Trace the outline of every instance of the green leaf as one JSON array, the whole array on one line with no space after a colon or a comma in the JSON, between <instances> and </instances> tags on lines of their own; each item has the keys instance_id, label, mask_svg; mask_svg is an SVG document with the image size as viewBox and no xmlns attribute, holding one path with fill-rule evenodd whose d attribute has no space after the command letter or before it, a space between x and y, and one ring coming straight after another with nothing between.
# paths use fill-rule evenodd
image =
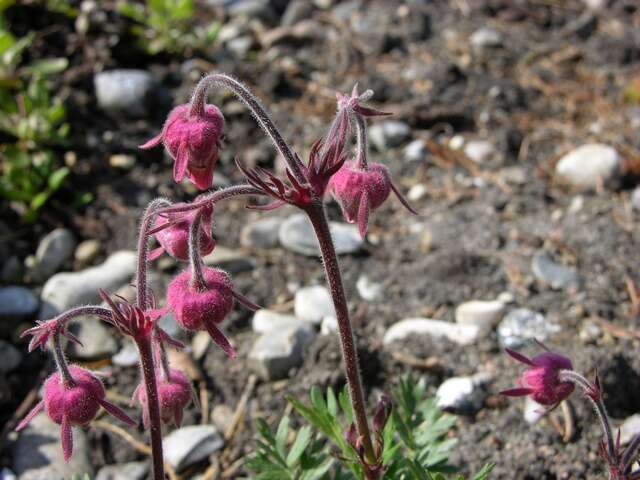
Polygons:
<instances>
[{"instance_id":1,"label":"green leaf","mask_svg":"<svg viewBox=\"0 0 640 480\"><path fill-rule=\"evenodd\" d=\"M65 70L68 66L68 60L65 58L51 58L49 59L44 59L35 61L29 64L25 69L28 73L32 74L49 75L59 73Z\"/></svg>"},{"instance_id":2,"label":"green leaf","mask_svg":"<svg viewBox=\"0 0 640 480\"><path fill-rule=\"evenodd\" d=\"M30 203L30 208L34 211L38 210L45 204L48 199L50 195L50 192L46 191L38 193L36 196L34 196Z\"/></svg>"},{"instance_id":3,"label":"green leaf","mask_svg":"<svg viewBox=\"0 0 640 480\"><path fill-rule=\"evenodd\" d=\"M300 458L309 444L312 436L312 431L309 425L301 428L286 458L286 462L289 467L293 467Z\"/></svg>"},{"instance_id":4,"label":"green leaf","mask_svg":"<svg viewBox=\"0 0 640 480\"><path fill-rule=\"evenodd\" d=\"M284 416L281 420L278 427L275 438L275 446L277 450L281 457L285 457L289 430L289 425L290 421L288 416Z\"/></svg>"},{"instance_id":5,"label":"green leaf","mask_svg":"<svg viewBox=\"0 0 640 480\"><path fill-rule=\"evenodd\" d=\"M487 464L482 467L482 468L473 478L473 480L487 480L489 477L489 475L493 469L495 465L496 464Z\"/></svg>"},{"instance_id":6,"label":"green leaf","mask_svg":"<svg viewBox=\"0 0 640 480\"><path fill-rule=\"evenodd\" d=\"M62 167L51 174L51 175L48 179L48 183L49 189L53 192L59 189L62 185L67 177L70 173L70 169L66 167Z\"/></svg>"}]
</instances>

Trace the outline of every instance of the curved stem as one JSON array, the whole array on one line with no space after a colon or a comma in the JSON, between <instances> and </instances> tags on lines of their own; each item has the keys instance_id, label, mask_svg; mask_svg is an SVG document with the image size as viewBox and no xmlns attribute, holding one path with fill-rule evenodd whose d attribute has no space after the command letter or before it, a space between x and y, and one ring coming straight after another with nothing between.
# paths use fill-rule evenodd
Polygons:
<instances>
[{"instance_id":1,"label":"curved stem","mask_svg":"<svg viewBox=\"0 0 640 480\"><path fill-rule=\"evenodd\" d=\"M65 387L70 388L75 387L75 382L69 370L69 367L62 346L59 329L56 329L53 335L53 353L57 369L60 373Z\"/></svg>"},{"instance_id":2,"label":"curved stem","mask_svg":"<svg viewBox=\"0 0 640 480\"><path fill-rule=\"evenodd\" d=\"M92 306L83 306L75 307L59 315L53 319L56 323L57 326L62 327L70 320L77 317L85 316L89 316L91 315L100 317L101 319L110 321L112 317L111 311L107 308L100 306L90 305Z\"/></svg>"},{"instance_id":3,"label":"curved stem","mask_svg":"<svg viewBox=\"0 0 640 480\"><path fill-rule=\"evenodd\" d=\"M367 133L366 128L366 122L363 116L356 113L354 115L356 126L357 149L357 153L356 160L358 168L365 170L367 169L368 141Z\"/></svg>"},{"instance_id":4,"label":"curved stem","mask_svg":"<svg viewBox=\"0 0 640 480\"><path fill-rule=\"evenodd\" d=\"M136 285L137 287L137 301L138 307L145 311L148 307L147 267L148 247L149 239L147 233L158 208L171 205L168 200L160 198L152 201L145 210L141 224L138 240L138 249Z\"/></svg>"},{"instance_id":5,"label":"curved stem","mask_svg":"<svg viewBox=\"0 0 640 480\"><path fill-rule=\"evenodd\" d=\"M223 200L237 196L248 195L265 195L265 193L257 188L247 184L242 184L218 190L206 195L202 195L200 199L188 204L167 207L159 209L156 214L183 213L207 206L212 206L216 203Z\"/></svg>"},{"instance_id":6,"label":"curved stem","mask_svg":"<svg viewBox=\"0 0 640 480\"><path fill-rule=\"evenodd\" d=\"M623 466L623 470L626 474L629 469L630 469L633 462L634 457L637 451L640 446L640 434L636 434L631 440L627 446L624 452L621 463Z\"/></svg>"},{"instance_id":7,"label":"curved stem","mask_svg":"<svg viewBox=\"0 0 640 480\"><path fill-rule=\"evenodd\" d=\"M150 336L136 340L141 360L143 376L147 398L148 409L150 424L150 434L153 464L153 480L164 480L164 472L162 434L159 402L157 390L157 382Z\"/></svg>"},{"instance_id":8,"label":"curved stem","mask_svg":"<svg viewBox=\"0 0 640 480\"><path fill-rule=\"evenodd\" d=\"M616 450L612 430L604 402L597 386L592 383L582 375L572 370L560 370L559 377L561 381L569 381L580 387L584 392L586 397L592 404L601 424L606 441L608 453L611 459L616 458ZM599 392L595 396L593 392Z\"/></svg>"},{"instance_id":9,"label":"curved stem","mask_svg":"<svg viewBox=\"0 0 640 480\"><path fill-rule=\"evenodd\" d=\"M189 114L194 115L201 114L204 110L205 99L209 88L214 85L221 85L231 90L248 108L257 121L260 126L270 138L279 152L282 154L291 172L299 183L303 184L308 183L302 163L299 158L284 139L273 121L260 102L249 90L245 85L228 75L221 73L212 73L205 76L198 84L192 98Z\"/></svg>"},{"instance_id":10,"label":"curved stem","mask_svg":"<svg viewBox=\"0 0 640 480\"><path fill-rule=\"evenodd\" d=\"M204 291L207 287L205 279L203 275L202 268L203 261L200 252L200 235L202 212L200 209L195 215L189 230L188 251L189 249L189 260L192 274L190 282L190 287L198 291Z\"/></svg>"},{"instance_id":11,"label":"curved stem","mask_svg":"<svg viewBox=\"0 0 640 480\"><path fill-rule=\"evenodd\" d=\"M342 282L340 270L327 219L321 201L316 201L305 210L312 224L318 240L326 275L334 305L338 324L346 375L358 433L362 438L367 460L374 462L375 458L374 450L371 441L362 386L359 372L357 352L349 316L347 303Z\"/></svg>"},{"instance_id":12,"label":"curved stem","mask_svg":"<svg viewBox=\"0 0 640 480\"><path fill-rule=\"evenodd\" d=\"M165 343L163 342L161 337L158 333L158 328L157 323L154 327L154 340L156 348L156 362L160 364L162 370L163 378L167 381L171 382L171 373Z\"/></svg>"}]
</instances>

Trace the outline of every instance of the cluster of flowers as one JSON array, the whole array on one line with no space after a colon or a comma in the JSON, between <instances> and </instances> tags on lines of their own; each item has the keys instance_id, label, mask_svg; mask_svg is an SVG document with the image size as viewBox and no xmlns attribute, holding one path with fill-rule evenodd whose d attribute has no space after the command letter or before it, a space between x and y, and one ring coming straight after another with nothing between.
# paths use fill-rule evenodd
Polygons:
<instances>
[{"instance_id":1,"label":"cluster of flowers","mask_svg":"<svg viewBox=\"0 0 640 480\"><path fill-rule=\"evenodd\" d=\"M223 271L205 266L202 258L214 250L216 243L211 233L215 201L237 194L264 195L272 197L272 204L252 207L269 210L289 203L305 210L311 205L320 205L326 192L330 192L340 205L346 221L358 224L361 235L366 235L370 211L378 208L393 191L407 208L411 209L392 183L387 166L367 162L366 118L387 114L363 106L373 93L369 90L361 96L355 87L350 95L338 95L337 115L326 137L314 145L307 165L302 165L296 155L294 162L288 162L286 181L263 169L248 169L239 164L250 185L203 194L191 203L172 204L164 199L152 202L143 216L138 253L137 304L128 303L122 298L115 300L102 291L101 296L109 308L96 306L76 308L48 321L41 321L23 334L32 336L29 349L44 348L51 338L57 371L46 380L42 399L18 426L17 430L23 429L36 414L43 410L60 427L65 460L72 454L71 427L87 425L96 415L100 407L127 424L135 424L123 410L105 400L105 389L96 375L85 369L67 363L60 343L62 336L79 343L66 328L66 322L75 317L91 313L112 324L135 341L140 351L143 377L132 398L141 405L144 425L154 427L154 405L158 405L157 414L164 423L173 422L180 425L185 407L193 397L191 383L183 372L169 367L165 347L184 347L158 327L157 319L169 312L181 327L189 331L206 330L217 345L232 358L236 355L235 349L219 327L237 300L251 309L259 308L236 291L228 274ZM140 147L146 149L162 144L174 161L173 176L177 183L187 177L200 191L212 187L214 169L218 159L225 122L220 109L204 102L203 86L194 96L190 104L180 105L171 111L160 134ZM153 296L146 287L146 264L165 253L190 265L170 282L166 294L166 308L156 308ZM357 152L354 159L347 160L346 146L349 132L354 126L357 132ZM148 252L148 240L154 236L159 246ZM236 82L228 77L220 76L225 82ZM283 150L276 137L274 144ZM149 401L153 395L158 401Z\"/></svg>"}]
</instances>

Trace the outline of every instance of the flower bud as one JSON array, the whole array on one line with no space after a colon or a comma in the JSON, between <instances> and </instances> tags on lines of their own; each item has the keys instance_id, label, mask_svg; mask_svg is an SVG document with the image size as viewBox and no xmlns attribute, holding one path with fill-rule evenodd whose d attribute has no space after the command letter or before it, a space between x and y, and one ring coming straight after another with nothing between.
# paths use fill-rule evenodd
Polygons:
<instances>
[{"instance_id":1,"label":"flower bud","mask_svg":"<svg viewBox=\"0 0 640 480\"><path fill-rule=\"evenodd\" d=\"M172 280L167 289L167 305L173 313L176 321L179 325L188 330L205 330L211 335L213 340L231 356L235 357L235 351L226 338L217 327L232 309L234 304L234 298L233 285L229 277L225 272L213 268L203 267L202 272L205 285L201 286L195 284L192 280L192 275L190 270L183 271Z\"/></svg>"},{"instance_id":2,"label":"flower bud","mask_svg":"<svg viewBox=\"0 0 640 480\"><path fill-rule=\"evenodd\" d=\"M546 351L530 359L523 355L510 349L506 349L507 353L517 360L529 366L520 376L518 382L520 387L507 390L500 393L509 396L523 396L530 395L535 402L547 406L554 406L570 396L574 389L574 383L560 380L560 374L561 370L572 370L572 364L569 358L554 352Z\"/></svg>"},{"instance_id":3,"label":"flower bud","mask_svg":"<svg viewBox=\"0 0 640 480\"><path fill-rule=\"evenodd\" d=\"M72 454L73 445L71 427L75 425L83 426L93 420L101 406L112 415L128 424L133 425L134 423L121 409L105 400L105 391L101 381L93 374L87 370L73 365L69 367L69 372L73 381L67 385L58 371L45 380L43 398L17 427L16 431L22 430L36 414L44 409L51 420L61 426L61 440L65 462L69 460Z\"/></svg>"},{"instance_id":4,"label":"flower bud","mask_svg":"<svg viewBox=\"0 0 640 480\"><path fill-rule=\"evenodd\" d=\"M219 157L219 147L224 127L224 117L218 108L213 105L205 105L203 113L199 114L190 112L190 105L184 104L173 109L168 116L161 133L139 147L145 149L151 148L162 142L174 161L174 180L180 183L186 174L192 183L202 190L210 188L212 184L214 166Z\"/></svg>"},{"instance_id":5,"label":"flower bud","mask_svg":"<svg viewBox=\"0 0 640 480\"><path fill-rule=\"evenodd\" d=\"M169 255L178 260L187 261L189 257L189 234L191 226L199 210L194 209L190 211L181 213L171 213L157 217L155 223L155 229L164 225L169 224L171 225L154 234L161 247L155 250L150 254L150 258L155 258L163 252L167 252ZM215 246L215 242L211 233L212 217L213 211L212 207L201 207L201 222L199 246L201 255L206 255L212 252ZM183 204L179 204L175 206L180 206Z\"/></svg>"},{"instance_id":6,"label":"flower bud","mask_svg":"<svg viewBox=\"0 0 640 480\"><path fill-rule=\"evenodd\" d=\"M173 422L176 426L180 426L182 421L184 408L188 405L192 398L192 392L191 383L187 376L179 370L174 369L170 369L170 374L168 379L158 374L157 377L157 386L161 420L165 423ZM148 428L150 423L146 390L143 382L134 390L133 399L141 403L143 414L143 425Z\"/></svg>"}]
</instances>

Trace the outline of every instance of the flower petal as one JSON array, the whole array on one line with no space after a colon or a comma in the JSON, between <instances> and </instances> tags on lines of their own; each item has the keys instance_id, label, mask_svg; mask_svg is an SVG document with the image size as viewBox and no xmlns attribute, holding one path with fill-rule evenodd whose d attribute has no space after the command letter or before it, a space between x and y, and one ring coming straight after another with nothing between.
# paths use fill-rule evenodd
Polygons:
<instances>
[{"instance_id":1,"label":"flower petal","mask_svg":"<svg viewBox=\"0 0 640 480\"><path fill-rule=\"evenodd\" d=\"M228 355L232 358L236 358L237 354L234 347L230 343L222 331L218 329L214 324L208 323L206 326L206 330L210 335L213 341Z\"/></svg>"},{"instance_id":2,"label":"flower petal","mask_svg":"<svg viewBox=\"0 0 640 480\"><path fill-rule=\"evenodd\" d=\"M529 388L520 387L516 388L509 389L499 392L501 395L510 396L524 396L529 395L534 392L533 391L533 390Z\"/></svg>"},{"instance_id":3,"label":"flower petal","mask_svg":"<svg viewBox=\"0 0 640 480\"><path fill-rule=\"evenodd\" d=\"M73 447L73 438L71 425L69 421L68 416L66 414L62 416L61 431L61 442L63 451L63 455L65 462L69 461L72 455Z\"/></svg>"},{"instance_id":4,"label":"flower petal","mask_svg":"<svg viewBox=\"0 0 640 480\"><path fill-rule=\"evenodd\" d=\"M115 405L103 399L97 402L110 414L128 425L133 426L136 424L134 420L129 417L124 411Z\"/></svg>"},{"instance_id":5,"label":"flower petal","mask_svg":"<svg viewBox=\"0 0 640 480\"><path fill-rule=\"evenodd\" d=\"M154 147L161 143L163 136L163 132L160 133L143 144L138 146L141 149L149 149Z\"/></svg>"},{"instance_id":6,"label":"flower petal","mask_svg":"<svg viewBox=\"0 0 640 480\"><path fill-rule=\"evenodd\" d=\"M44 400L41 400L24 418L18 425L15 429L16 432L18 432L25 428L35 416L43 410L44 406Z\"/></svg>"}]
</instances>

